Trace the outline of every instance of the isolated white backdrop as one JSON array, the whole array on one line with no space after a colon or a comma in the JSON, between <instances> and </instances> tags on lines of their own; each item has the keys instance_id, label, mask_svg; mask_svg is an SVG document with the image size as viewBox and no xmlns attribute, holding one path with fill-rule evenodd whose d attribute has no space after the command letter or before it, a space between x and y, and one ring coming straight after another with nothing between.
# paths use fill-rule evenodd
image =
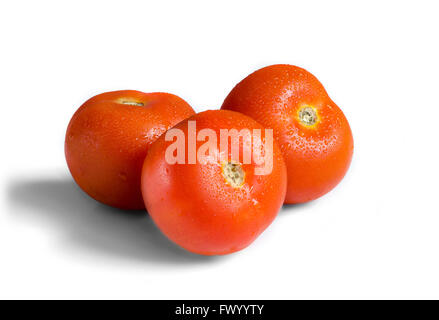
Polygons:
<instances>
[{"instance_id":1,"label":"isolated white backdrop","mask_svg":"<svg viewBox=\"0 0 439 320\"><path fill-rule=\"evenodd\" d=\"M0 236L0 298L219 298L439 298L439 265L438 150L439 26L437 1L131 1L17 1L1 1L0 8L1 175ZM124 89L173 92L186 100L198 111L219 108L226 95L239 80L258 68L274 63L288 63L304 67L318 77L349 119L354 135L355 147L352 165L345 179L329 194L309 204L285 207L271 227L248 249L233 255L221 257L201 257L184 252L165 239L147 216L110 209L91 200L74 185L66 167L63 151L65 129L72 114L89 97L105 91Z\"/></svg>"}]
</instances>

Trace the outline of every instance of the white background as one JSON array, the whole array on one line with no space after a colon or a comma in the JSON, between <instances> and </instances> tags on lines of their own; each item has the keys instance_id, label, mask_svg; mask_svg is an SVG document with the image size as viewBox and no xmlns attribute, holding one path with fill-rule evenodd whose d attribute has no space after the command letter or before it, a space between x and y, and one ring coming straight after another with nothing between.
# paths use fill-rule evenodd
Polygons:
<instances>
[{"instance_id":1,"label":"white background","mask_svg":"<svg viewBox=\"0 0 439 320\"><path fill-rule=\"evenodd\" d=\"M439 118L439 9L437 1L178 1L17 1L1 1L0 8L1 203L0 210L0 298L125 298L174 299L365 298L439 298L438 122ZM283 208L275 222L252 246L236 254L220 257L203 257L187 253L166 240L145 214L124 212L103 206L88 198L74 185L66 167L63 150L64 134L70 117L83 101L100 92L123 89L172 92L187 100L197 111L218 108L232 87L245 76L258 68L274 63L287 63L304 67L318 77L334 100L344 111L352 127L355 144L353 163L345 179L329 194L311 203Z\"/></svg>"}]
</instances>

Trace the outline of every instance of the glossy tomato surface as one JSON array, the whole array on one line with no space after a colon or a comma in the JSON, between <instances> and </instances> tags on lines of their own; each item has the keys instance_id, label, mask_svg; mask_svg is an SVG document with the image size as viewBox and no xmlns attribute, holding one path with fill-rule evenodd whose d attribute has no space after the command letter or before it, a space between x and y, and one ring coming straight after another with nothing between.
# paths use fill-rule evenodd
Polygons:
<instances>
[{"instance_id":1,"label":"glossy tomato surface","mask_svg":"<svg viewBox=\"0 0 439 320\"><path fill-rule=\"evenodd\" d=\"M255 119L267 128L272 128L284 156L288 173L288 185L285 203L301 203L315 199L325 194L335 187L342 179L349 168L353 152L353 139L349 123L341 110L330 98L321 83L309 72L301 68L290 65L272 65L256 71L237 84L226 98L222 106L222 110L231 110L240 112Z\"/></svg>"},{"instance_id":2,"label":"glossy tomato surface","mask_svg":"<svg viewBox=\"0 0 439 320\"><path fill-rule=\"evenodd\" d=\"M182 99L177 96L167 93L145 93L137 91L127 90L103 93L93 97L84 103L73 116L68 126L65 143L65 153L68 166L74 179L81 188L94 199L110 206L125 209L140 209L144 208L140 187L141 168L149 147L156 139L168 129L186 118L194 114L193 109Z\"/></svg>"},{"instance_id":3,"label":"glossy tomato surface","mask_svg":"<svg viewBox=\"0 0 439 320\"><path fill-rule=\"evenodd\" d=\"M231 156L231 139L228 150L221 155L226 154L226 158L217 157L221 151L220 138L206 154L209 161L202 163L197 160L195 164L189 164L190 151L188 145L190 133L189 126L196 124L196 134L199 138L201 129L209 129L219 138L221 129L258 129L262 131L259 141L265 144L264 128L254 120L242 114L230 111L216 110L202 112L180 123L157 140L151 147L143 167L142 178L142 192L148 212L156 224L167 237L184 248L192 252L205 255L219 255L231 253L245 248L257 238L270 224L276 216L284 200L286 189L286 167L279 148L275 143L271 152L266 147L264 155L272 157L272 169L267 175L256 174L255 168L267 162L256 162L253 153L250 161L243 161L243 152L248 146L240 139L239 150L241 159ZM179 129L186 140L184 162L170 164L166 157L167 151L179 138L167 141L166 137L173 129ZM209 139L196 142L197 151Z\"/></svg>"}]
</instances>

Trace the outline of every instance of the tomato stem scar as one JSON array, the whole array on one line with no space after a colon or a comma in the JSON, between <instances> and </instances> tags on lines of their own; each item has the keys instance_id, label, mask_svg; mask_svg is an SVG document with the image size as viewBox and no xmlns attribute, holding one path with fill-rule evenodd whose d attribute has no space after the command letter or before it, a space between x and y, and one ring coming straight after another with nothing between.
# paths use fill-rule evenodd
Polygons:
<instances>
[{"instance_id":1,"label":"tomato stem scar","mask_svg":"<svg viewBox=\"0 0 439 320\"><path fill-rule=\"evenodd\" d=\"M222 173L225 179L228 184L235 188L237 188L241 187L244 183L245 179L245 173L242 167L239 163L229 162L222 165Z\"/></svg>"},{"instance_id":2,"label":"tomato stem scar","mask_svg":"<svg viewBox=\"0 0 439 320\"><path fill-rule=\"evenodd\" d=\"M314 108L310 106L304 106L306 107L302 107L299 111L299 119L302 124L306 126L314 126L318 120L318 116L316 111L315 108Z\"/></svg>"},{"instance_id":3,"label":"tomato stem scar","mask_svg":"<svg viewBox=\"0 0 439 320\"><path fill-rule=\"evenodd\" d=\"M144 106L145 105L141 102L131 101L123 101L120 103L128 105L140 106Z\"/></svg>"}]
</instances>

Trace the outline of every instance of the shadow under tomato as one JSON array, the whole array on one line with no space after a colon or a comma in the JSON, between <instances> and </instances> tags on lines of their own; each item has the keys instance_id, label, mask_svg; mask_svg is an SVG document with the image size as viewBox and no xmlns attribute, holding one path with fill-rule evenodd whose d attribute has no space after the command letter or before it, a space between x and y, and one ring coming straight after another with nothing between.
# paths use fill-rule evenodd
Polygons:
<instances>
[{"instance_id":1,"label":"shadow under tomato","mask_svg":"<svg viewBox=\"0 0 439 320\"><path fill-rule=\"evenodd\" d=\"M58 244L95 255L120 259L122 258L163 265L178 265L214 261L217 257L211 257L196 255L182 249L167 239L159 230L145 211L128 211L112 208L96 202L80 190L70 177L55 179L16 180L11 182L8 189L8 200L12 213L16 215L49 226L61 235Z\"/></svg>"},{"instance_id":2,"label":"shadow under tomato","mask_svg":"<svg viewBox=\"0 0 439 320\"><path fill-rule=\"evenodd\" d=\"M278 216L289 215L304 211L309 209L313 207L318 200L309 201L309 202L294 204L284 204L279 212Z\"/></svg>"}]
</instances>

